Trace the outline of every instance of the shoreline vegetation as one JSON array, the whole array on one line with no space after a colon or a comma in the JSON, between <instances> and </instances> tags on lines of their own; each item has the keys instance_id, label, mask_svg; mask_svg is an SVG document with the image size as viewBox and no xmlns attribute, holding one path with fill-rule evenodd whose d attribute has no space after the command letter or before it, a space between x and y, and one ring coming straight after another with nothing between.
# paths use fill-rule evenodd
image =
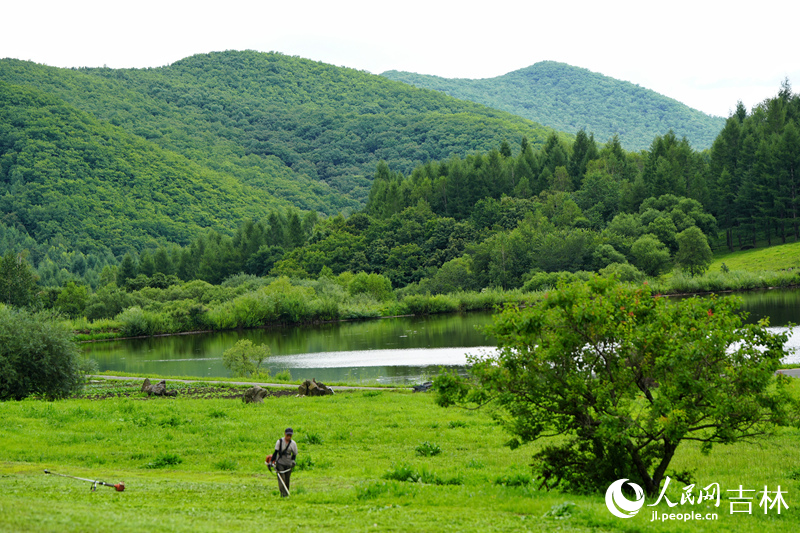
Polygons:
<instances>
[{"instance_id":1,"label":"shoreline vegetation","mask_svg":"<svg viewBox=\"0 0 800 533\"><path fill-rule=\"evenodd\" d=\"M162 289L148 288L125 295L134 303L111 319L90 320L83 318L63 320L78 342L88 342L216 332L230 330L278 327L370 319L490 310L506 305L526 305L540 298L561 280L586 280L593 273L580 271L540 274L531 279L523 288L507 290L498 288L437 294L414 294L402 290L393 291L386 278L376 274L345 274L317 279L263 278L245 275L236 276L217 286L196 280ZM800 287L800 268L774 271L718 270L696 276L680 273L634 283L648 283L655 294L685 296L715 293ZM360 276L373 283L355 287L353 281Z\"/></svg>"}]
</instances>

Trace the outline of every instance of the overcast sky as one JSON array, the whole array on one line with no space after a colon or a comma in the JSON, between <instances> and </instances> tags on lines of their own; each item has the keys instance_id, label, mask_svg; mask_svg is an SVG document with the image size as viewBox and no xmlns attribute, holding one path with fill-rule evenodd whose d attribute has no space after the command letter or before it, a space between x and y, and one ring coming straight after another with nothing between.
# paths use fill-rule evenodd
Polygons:
<instances>
[{"instance_id":1,"label":"overcast sky","mask_svg":"<svg viewBox=\"0 0 800 533\"><path fill-rule=\"evenodd\" d=\"M60 67L107 65L113 68L163 66L192 54L226 50L276 51L378 74L391 69L462 78L494 77L545 60L559 61L641 85L708 113L727 117L740 99L748 109L778 92L782 80L788 77L796 92L800 89L800 59L797 32L800 4L787 0L763 0L747 3L695 0L650 1L511 1L507 0L467 1L407 0L403 2L352 0L259 1L239 0L176 2L171 0L126 2L90 0L22 0L7 2L0 12L0 55Z\"/></svg>"}]
</instances>

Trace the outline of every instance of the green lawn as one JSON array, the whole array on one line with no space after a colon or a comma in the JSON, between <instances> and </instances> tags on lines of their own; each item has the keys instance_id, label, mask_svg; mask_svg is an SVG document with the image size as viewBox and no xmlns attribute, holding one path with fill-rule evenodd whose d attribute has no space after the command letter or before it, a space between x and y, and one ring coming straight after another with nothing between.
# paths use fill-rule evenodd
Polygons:
<instances>
[{"instance_id":1,"label":"green lawn","mask_svg":"<svg viewBox=\"0 0 800 533\"><path fill-rule=\"evenodd\" d=\"M723 491L720 508L698 505L658 506L658 512L718 512L718 521L650 523L653 508L645 507L632 519L615 518L606 508L603 495L578 495L539 491L528 480L533 444L512 450L502 444L510 437L497 427L488 412L437 408L431 394L383 391L359 391L318 398L268 397L262 405L245 405L240 400L169 398L148 400L138 397L98 400L80 399L50 402L32 400L0 403L0 531L50 532L79 531L139 532L147 530L196 532L277 529L284 531L578 531L796 531L800 525L800 461L797 455L800 431L789 428L761 443L720 447L703 457L696 445L682 445L674 462L675 469L694 468L698 488L717 482ZM292 425L299 445L299 467L292 476L292 498L282 499L263 462L283 428ZM753 515L730 515L727 490L741 485L746 489L781 488L790 509L765 515L755 502ZM114 483L125 482L124 493L103 486L91 493L90 483L45 475L45 470ZM411 471L423 480L416 482L387 479L387 472L399 477ZM415 451L426 443L442 452L426 458ZM676 502L684 485L673 480L667 495Z\"/></svg>"},{"instance_id":2,"label":"green lawn","mask_svg":"<svg viewBox=\"0 0 800 533\"><path fill-rule=\"evenodd\" d=\"M800 242L784 244L742 251L719 253L715 254L714 260L708 272L720 272L723 263L731 270L743 270L755 272L766 271L774 271L788 269L800 269Z\"/></svg>"}]
</instances>

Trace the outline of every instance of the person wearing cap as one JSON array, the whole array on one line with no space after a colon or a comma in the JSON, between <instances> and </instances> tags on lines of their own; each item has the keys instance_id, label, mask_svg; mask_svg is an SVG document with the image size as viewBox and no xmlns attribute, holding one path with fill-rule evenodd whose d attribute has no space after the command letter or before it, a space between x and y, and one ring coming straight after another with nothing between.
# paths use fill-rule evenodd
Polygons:
<instances>
[{"instance_id":1,"label":"person wearing cap","mask_svg":"<svg viewBox=\"0 0 800 533\"><path fill-rule=\"evenodd\" d=\"M278 481L281 496L285 497L289 495L289 487L291 472L296 463L296 458L298 451L296 442L292 440L293 428L286 428L284 438L279 439L276 443L274 453L267 457L267 463L275 464L280 478Z\"/></svg>"}]
</instances>

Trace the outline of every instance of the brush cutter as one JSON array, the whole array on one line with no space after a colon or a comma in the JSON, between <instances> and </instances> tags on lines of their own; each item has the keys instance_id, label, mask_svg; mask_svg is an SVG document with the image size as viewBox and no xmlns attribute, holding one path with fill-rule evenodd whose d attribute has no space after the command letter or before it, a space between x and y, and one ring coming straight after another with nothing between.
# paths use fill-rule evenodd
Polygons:
<instances>
[{"instance_id":1,"label":"brush cutter","mask_svg":"<svg viewBox=\"0 0 800 533\"><path fill-rule=\"evenodd\" d=\"M98 484L101 485L115 488L116 491L120 492L124 491L125 487L123 482L116 484L109 484L102 481L83 478L67 475L50 472L49 470L45 469L43 473L47 474L74 479L88 482L92 483L91 490L92 492L96 491L96 487Z\"/></svg>"},{"instance_id":2,"label":"brush cutter","mask_svg":"<svg viewBox=\"0 0 800 533\"><path fill-rule=\"evenodd\" d=\"M287 469L282 471L278 471L276 463L272 463L266 460L265 463L268 467L268 468L271 473L275 473L284 489L289 496L290 494L289 490L285 483L281 474L291 471L291 467ZM271 470L273 465L275 465L275 471Z\"/></svg>"}]
</instances>

